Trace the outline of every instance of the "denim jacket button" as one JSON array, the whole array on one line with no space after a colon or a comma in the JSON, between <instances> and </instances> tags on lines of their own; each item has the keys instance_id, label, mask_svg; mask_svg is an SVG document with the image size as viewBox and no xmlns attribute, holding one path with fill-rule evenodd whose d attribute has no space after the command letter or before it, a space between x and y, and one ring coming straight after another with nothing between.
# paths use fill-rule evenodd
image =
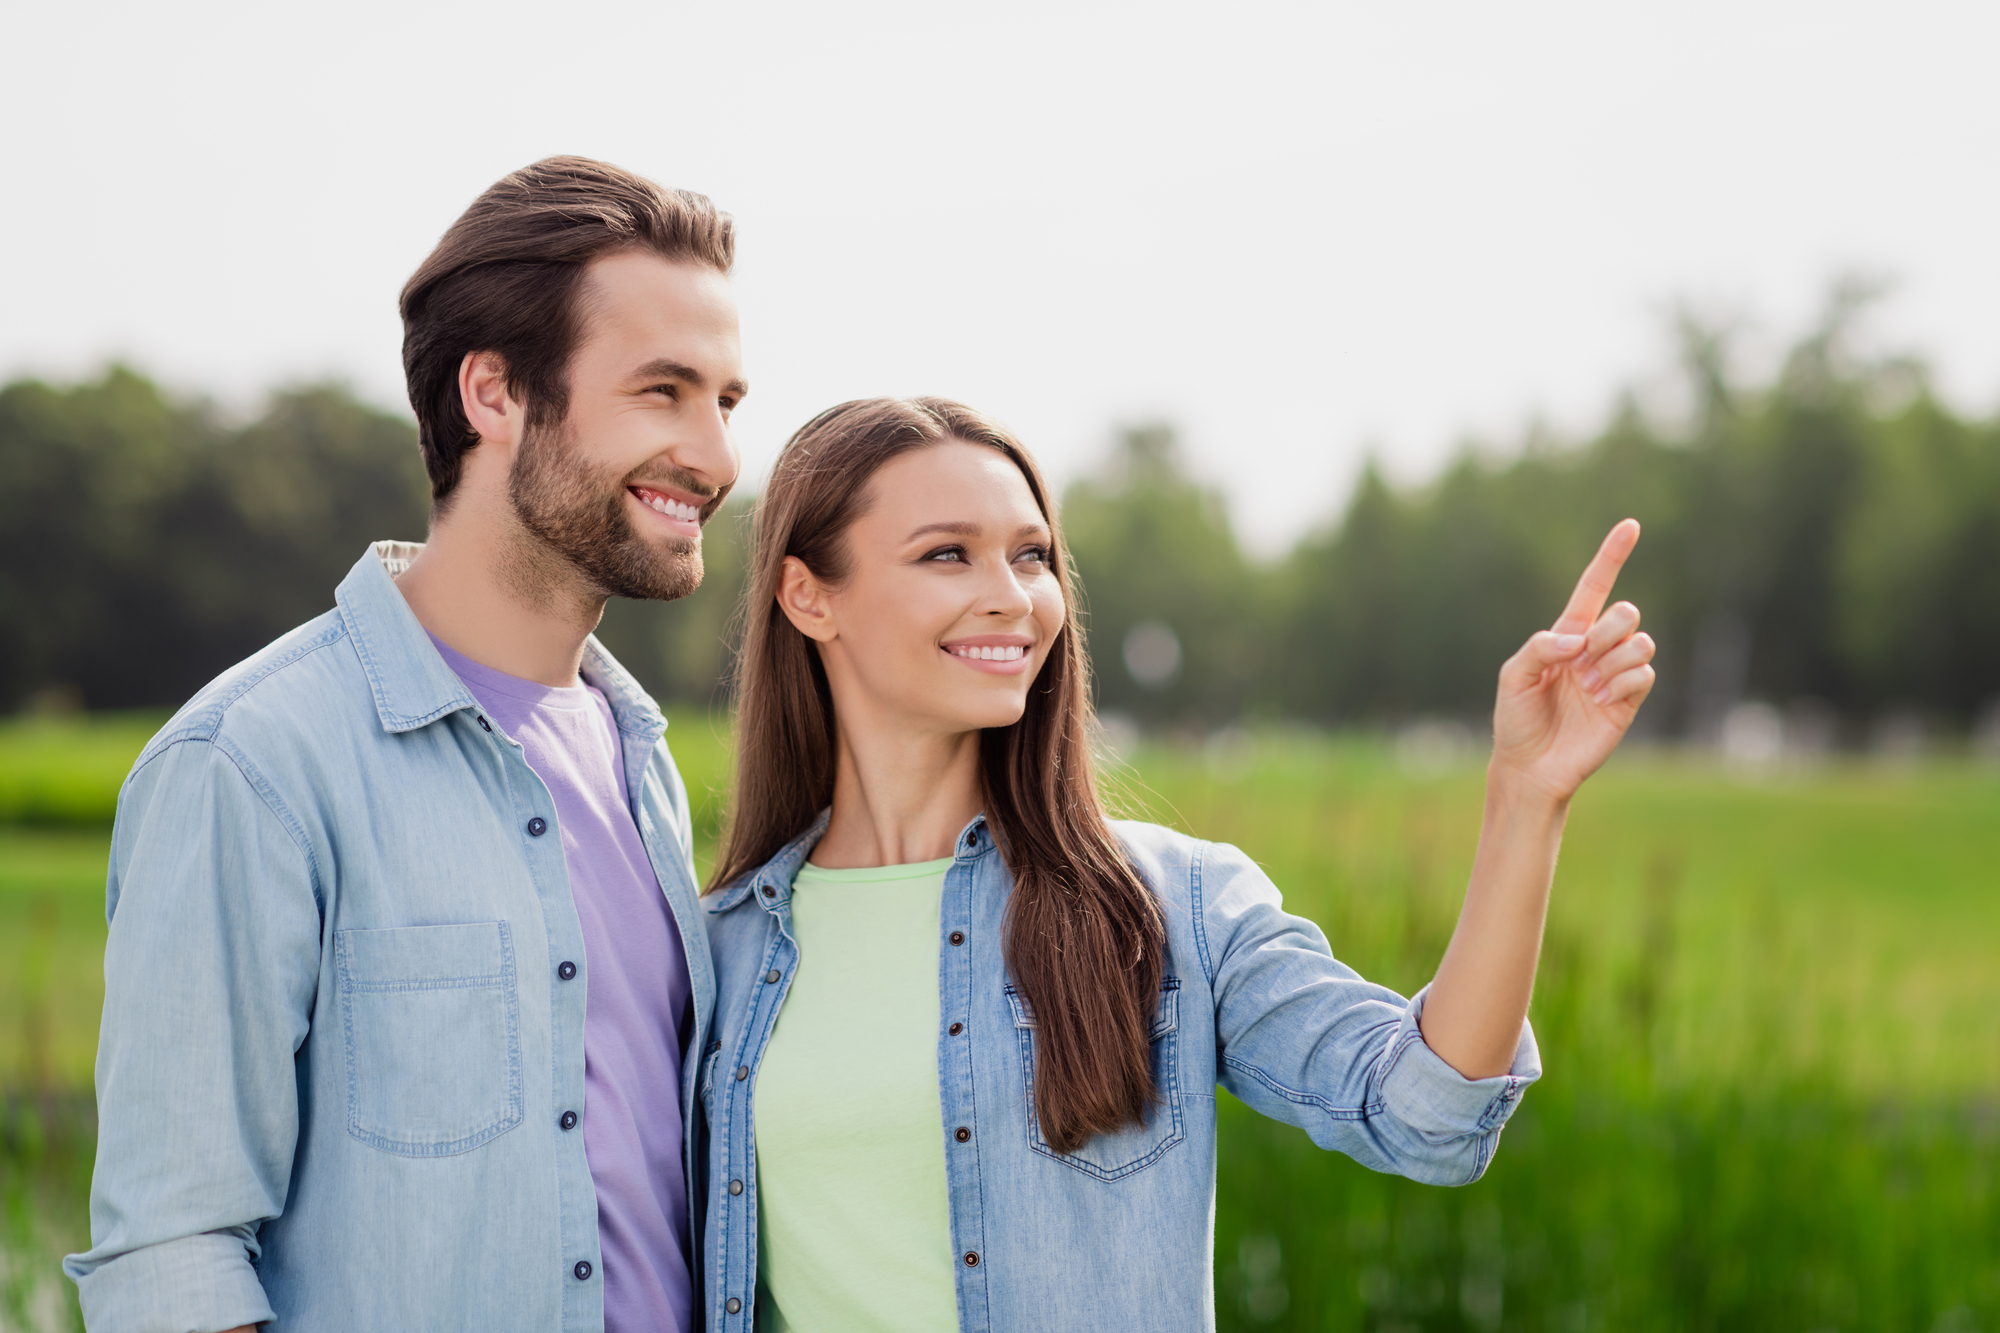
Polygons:
<instances>
[{"instance_id":1,"label":"denim jacket button","mask_svg":"<svg viewBox=\"0 0 2000 1333\"><path fill-rule=\"evenodd\" d=\"M540 837L546 832L548 826L545 820L538 816L529 820L526 827L530 837Z\"/></svg>"},{"instance_id":2,"label":"denim jacket button","mask_svg":"<svg viewBox=\"0 0 2000 1333\"><path fill-rule=\"evenodd\" d=\"M742 1307L739 1298L731 1297L726 1301L725 1306L726 1312L732 1315L739 1313Z\"/></svg>"},{"instance_id":3,"label":"denim jacket button","mask_svg":"<svg viewBox=\"0 0 2000 1333\"><path fill-rule=\"evenodd\" d=\"M749 1071L747 1066L739 1066L735 1072L734 1077L736 1081L742 1081L748 1078Z\"/></svg>"},{"instance_id":4,"label":"denim jacket button","mask_svg":"<svg viewBox=\"0 0 2000 1333\"><path fill-rule=\"evenodd\" d=\"M767 984L776 984L781 978L781 972L777 969L772 969L766 975L764 979Z\"/></svg>"},{"instance_id":5,"label":"denim jacket button","mask_svg":"<svg viewBox=\"0 0 2000 1333\"><path fill-rule=\"evenodd\" d=\"M578 970L574 962L565 960L558 965L557 973L560 979L566 981L574 979Z\"/></svg>"},{"instance_id":6,"label":"denim jacket button","mask_svg":"<svg viewBox=\"0 0 2000 1333\"><path fill-rule=\"evenodd\" d=\"M762 895L768 898L775 897L776 893L776 889L770 886L765 886L762 890Z\"/></svg>"},{"instance_id":7,"label":"denim jacket button","mask_svg":"<svg viewBox=\"0 0 2000 1333\"><path fill-rule=\"evenodd\" d=\"M742 1181L740 1179L731 1181L728 1188L729 1192L732 1196L740 1196L743 1192L744 1187Z\"/></svg>"}]
</instances>

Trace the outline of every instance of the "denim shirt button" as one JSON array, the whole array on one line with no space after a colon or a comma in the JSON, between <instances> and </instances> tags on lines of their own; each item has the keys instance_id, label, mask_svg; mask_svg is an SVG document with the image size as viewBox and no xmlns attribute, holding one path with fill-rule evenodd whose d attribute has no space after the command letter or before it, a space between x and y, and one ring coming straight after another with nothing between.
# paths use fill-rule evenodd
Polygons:
<instances>
[{"instance_id":1,"label":"denim shirt button","mask_svg":"<svg viewBox=\"0 0 2000 1333\"><path fill-rule=\"evenodd\" d=\"M526 829L530 836L540 838L547 830L548 825L545 820L538 816L530 819L527 824Z\"/></svg>"},{"instance_id":2,"label":"denim shirt button","mask_svg":"<svg viewBox=\"0 0 2000 1333\"><path fill-rule=\"evenodd\" d=\"M725 1302L725 1309L727 1313L733 1315L739 1313L741 1309L741 1302L738 1298L732 1297Z\"/></svg>"},{"instance_id":3,"label":"denim shirt button","mask_svg":"<svg viewBox=\"0 0 2000 1333\"><path fill-rule=\"evenodd\" d=\"M559 1123L561 1130L568 1131L574 1129L578 1120L577 1114L572 1110L563 1112L560 1118Z\"/></svg>"},{"instance_id":4,"label":"denim shirt button","mask_svg":"<svg viewBox=\"0 0 2000 1333\"><path fill-rule=\"evenodd\" d=\"M740 1196L743 1192L744 1187L741 1179L731 1181L728 1188L729 1192L732 1196Z\"/></svg>"},{"instance_id":5,"label":"denim shirt button","mask_svg":"<svg viewBox=\"0 0 2000 1333\"><path fill-rule=\"evenodd\" d=\"M977 1253L969 1251L963 1256L963 1261L967 1267L974 1267L978 1266L980 1259Z\"/></svg>"},{"instance_id":6,"label":"denim shirt button","mask_svg":"<svg viewBox=\"0 0 2000 1333\"><path fill-rule=\"evenodd\" d=\"M747 1066L739 1066L735 1072L734 1077L736 1081L742 1081L748 1078L749 1071Z\"/></svg>"},{"instance_id":7,"label":"denim shirt button","mask_svg":"<svg viewBox=\"0 0 2000 1333\"><path fill-rule=\"evenodd\" d=\"M967 1143L971 1137L971 1133L968 1127L960 1127L955 1130L954 1135L955 1140L960 1143Z\"/></svg>"},{"instance_id":8,"label":"denim shirt button","mask_svg":"<svg viewBox=\"0 0 2000 1333\"><path fill-rule=\"evenodd\" d=\"M580 1260L574 1265L573 1272L575 1277L581 1281L588 1280L591 1276L594 1269L588 1260Z\"/></svg>"},{"instance_id":9,"label":"denim shirt button","mask_svg":"<svg viewBox=\"0 0 2000 1333\"><path fill-rule=\"evenodd\" d=\"M952 1036L959 1035L963 1030L963 1024L959 1022L953 1022L948 1029L948 1034Z\"/></svg>"},{"instance_id":10,"label":"denim shirt button","mask_svg":"<svg viewBox=\"0 0 2000 1333\"><path fill-rule=\"evenodd\" d=\"M574 979L577 973L575 962L565 960L558 965L557 973L560 979L566 981Z\"/></svg>"},{"instance_id":11,"label":"denim shirt button","mask_svg":"<svg viewBox=\"0 0 2000 1333\"><path fill-rule=\"evenodd\" d=\"M764 979L767 984L776 984L781 978L781 972L777 969L772 969L766 975Z\"/></svg>"},{"instance_id":12,"label":"denim shirt button","mask_svg":"<svg viewBox=\"0 0 2000 1333\"><path fill-rule=\"evenodd\" d=\"M775 897L776 891L774 887L766 886L762 890L762 894L767 898Z\"/></svg>"},{"instance_id":13,"label":"denim shirt button","mask_svg":"<svg viewBox=\"0 0 2000 1333\"><path fill-rule=\"evenodd\" d=\"M957 931L952 931L948 937L951 945L956 946L962 945L965 940L965 936L963 932Z\"/></svg>"}]
</instances>

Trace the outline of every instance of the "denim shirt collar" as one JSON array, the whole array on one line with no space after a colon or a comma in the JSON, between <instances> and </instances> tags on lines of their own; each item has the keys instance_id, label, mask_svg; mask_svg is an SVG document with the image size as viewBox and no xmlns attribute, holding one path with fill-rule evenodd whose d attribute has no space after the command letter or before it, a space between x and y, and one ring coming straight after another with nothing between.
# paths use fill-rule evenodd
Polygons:
<instances>
[{"instance_id":1,"label":"denim shirt collar","mask_svg":"<svg viewBox=\"0 0 2000 1333\"><path fill-rule=\"evenodd\" d=\"M809 828L751 874L714 894L706 904L711 915L730 910L755 894L766 911L774 911L786 905L796 876L829 824L832 810L828 807L822 810ZM961 830L954 843L954 863L971 862L993 848L993 841L986 829L986 817L982 811L973 817Z\"/></svg>"},{"instance_id":2,"label":"denim shirt collar","mask_svg":"<svg viewBox=\"0 0 2000 1333\"><path fill-rule=\"evenodd\" d=\"M478 707L470 692L443 659L394 582L422 549L422 543L379 541L371 544L336 589L336 603L365 673L383 730L394 733L416 730L454 712ZM583 676L603 693L621 732L642 739L648 746L664 732L666 723L656 704L592 635L584 644Z\"/></svg>"}]
</instances>

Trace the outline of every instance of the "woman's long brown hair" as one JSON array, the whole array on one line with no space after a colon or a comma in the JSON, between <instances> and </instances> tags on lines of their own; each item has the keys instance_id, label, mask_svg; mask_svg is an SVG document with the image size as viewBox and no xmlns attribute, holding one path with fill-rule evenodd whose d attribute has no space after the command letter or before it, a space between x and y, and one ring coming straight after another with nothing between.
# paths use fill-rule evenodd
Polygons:
<instances>
[{"instance_id":1,"label":"woman's long brown hair","mask_svg":"<svg viewBox=\"0 0 2000 1333\"><path fill-rule=\"evenodd\" d=\"M828 409L791 437L757 505L736 678L736 785L734 806L711 890L749 875L804 831L833 799L836 746L833 700L816 648L783 616L776 599L784 559L795 555L819 578L835 585L848 574L846 530L868 501L867 485L881 465L903 453L954 439L998 450L1021 470L1052 533L1052 569L1065 588L1065 620L1015 725L982 732L980 758L987 820L1015 882L1007 913L1006 961L1038 1024L1034 1099L1044 1138L1059 1151L1073 1151L1095 1136L1140 1122L1157 1099L1150 1059L1150 1027L1163 972L1164 927L1156 901L1131 867L1107 823L1088 751L1089 674L1070 563L1043 478L1024 448L998 425L963 405L937 398L859 400Z\"/></svg>"}]
</instances>

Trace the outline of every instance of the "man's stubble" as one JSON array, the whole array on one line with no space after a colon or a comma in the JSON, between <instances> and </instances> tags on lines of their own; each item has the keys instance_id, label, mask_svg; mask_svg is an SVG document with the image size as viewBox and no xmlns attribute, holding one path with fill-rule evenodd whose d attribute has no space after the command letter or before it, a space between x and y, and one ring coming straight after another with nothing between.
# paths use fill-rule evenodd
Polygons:
<instances>
[{"instance_id":1,"label":"man's stubble","mask_svg":"<svg viewBox=\"0 0 2000 1333\"><path fill-rule=\"evenodd\" d=\"M623 478L592 468L581 460L565 422L552 427L528 426L510 472L507 493L515 516L539 550L521 550L506 574L532 602L545 602L560 597L564 586L580 579L597 596L667 601L683 598L700 586L705 571L700 542L674 536L651 544L638 535L625 508L628 485L645 483L645 475L693 495L711 497L715 489L672 465L651 465Z\"/></svg>"}]
</instances>

